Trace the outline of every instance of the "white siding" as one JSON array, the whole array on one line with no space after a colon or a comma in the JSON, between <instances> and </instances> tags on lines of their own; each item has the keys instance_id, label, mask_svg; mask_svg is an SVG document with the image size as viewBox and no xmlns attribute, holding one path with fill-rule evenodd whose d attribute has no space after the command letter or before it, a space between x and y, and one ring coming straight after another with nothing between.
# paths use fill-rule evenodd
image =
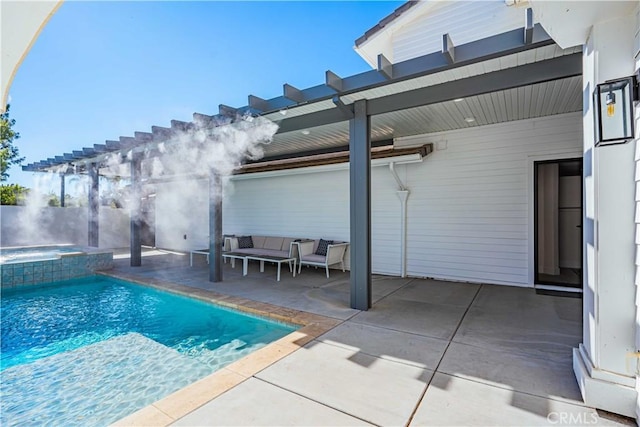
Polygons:
<instances>
[{"instance_id":1,"label":"white siding","mask_svg":"<svg viewBox=\"0 0 640 427\"><path fill-rule=\"evenodd\" d=\"M225 188L223 207L223 233L228 234L253 234L277 236L331 239L345 241L350 241L349 220L349 176L347 168L339 171L312 173L289 176L266 177L230 181ZM159 184L156 189L156 245L161 248L182 251L208 247L208 180ZM374 250L372 256L373 271L377 273L400 275L400 223L400 202L395 193L396 187L395 181L386 167L373 168L372 179L373 190L372 201L372 239Z\"/></svg>"},{"instance_id":2,"label":"white siding","mask_svg":"<svg viewBox=\"0 0 640 427\"><path fill-rule=\"evenodd\" d=\"M243 234L255 234L294 237L322 238L346 241L350 241L349 212L349 174L347 169L337 171L301 174L292 176L282 176L232 181L225 193L223 219L223 228L225 233ZM374 273L400 275L400 223L400 202L395 193L397 186L387 167L377 167L372 170L372 241L373 245L372 264Z\"/></svg>"},{"instance_id":3,"label":"white siding","mask_svg":"<svg viewBox=\"0 0 640 427\"><path fill-rule=\"evenodd\" d=\"M431 9L425 9L426 13L418 17L395 32L392 40L394 62L399 62L441 50L442 46L442 35L449 32L454 45L460 45L524 26L524 8L506 6L503 0L488 0L486 1L472 1L440 2Z\"/></svg>"},{"instance_id":4,"label":"white siding","mask_svg":"<svg viewBox=\"0 0 640 427\"><path fill-rule=\"evenodd\" d=\"M563 115L426 135L399 141L397 145L410 145L434 141L439 149L427 157L422 164L407 165L407 185L411 192L408 207L408 228L407 271L409 275L467 281L527 285L529 281L529 209L529 164L531 156L537 156L582 151L582 124L580 112Z\"/></svg>"},{"instance_id":5,"label":"white siding","mask_svg":"<svg viewBox=\"0 0 640 427\"><path fill-rule=\"evenodd\" d=\"M565 156L569 153L581 153L582 141L581 113L567 114L418 136L397 141L398 146L433 142L438 149L421 163L397 166L397 172L410 191L407 214L407 273L411 276L506 284L530 285L530 200L529 187L531 159L537 156ZM350 240L349 223L349 175L347 169L319 172L309 168L306 173L233 180L226 186L223 207L223 233L266 235ZM158 185L156 201L157 246L170 249L185 250L207 246L208 224L208 181ZM387 166L372 168L372 265L374 273L400 275L400 201L396 195L397 185Z\"/></svg>"}]
</instances>

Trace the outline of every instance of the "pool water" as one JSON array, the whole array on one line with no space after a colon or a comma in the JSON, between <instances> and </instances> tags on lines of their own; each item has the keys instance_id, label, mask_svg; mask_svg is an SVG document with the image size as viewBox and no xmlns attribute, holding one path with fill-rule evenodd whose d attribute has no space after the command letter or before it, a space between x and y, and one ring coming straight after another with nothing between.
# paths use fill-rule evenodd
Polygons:
<instances>
[{"instance_id":1,"label":"pool water","mask_svg":"<svg viewBox=\"0 0 640 427\"><path fill-rule=\"evenodd\" d=\"M54 425L107 425L205 376L293 331L295 327L243 314L200 301L101 276L96 276L43 287L3 291L0 304L1 334L0 389L2 397L0 404L0 424L4 426L41 424Z\"/></svg>"}]
</instances>

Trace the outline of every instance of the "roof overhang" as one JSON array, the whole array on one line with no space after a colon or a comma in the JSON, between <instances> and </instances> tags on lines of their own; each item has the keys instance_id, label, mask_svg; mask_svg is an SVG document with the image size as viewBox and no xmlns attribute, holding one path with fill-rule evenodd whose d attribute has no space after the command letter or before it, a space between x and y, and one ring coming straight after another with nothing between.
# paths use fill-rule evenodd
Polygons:
<instances>
[{"instance_id":1,"label":"roof overhang","mask_svg":"<svg viewBox=\"0 0 640 427\"><path fill-rule=\"evenodd\" d=\"M10 86L17 70L45 25L62 4L62 0L41 0L39 1L4 1L0 2L1 53L2 57L0 61L1 66L0 75L0 91L2 98L0 104L0 111L4 111L7 101Z\"/></svg>"},{"instance_id":2,"label":"roof overhang","mask_svg":"<svg viewBox=\"0 0 640 427\"><path fill-rule=\"evenodd\" d=\"M407 1L367 31L355 41L354 50L370 65L375 69L377 66L377 55L382 54L393 62L393 56L392 39L394 31L407 23L423 12L436 6L439 2L427 1ZM375 54L370 53L375 51Z\"/></svg>"}]
</instances>

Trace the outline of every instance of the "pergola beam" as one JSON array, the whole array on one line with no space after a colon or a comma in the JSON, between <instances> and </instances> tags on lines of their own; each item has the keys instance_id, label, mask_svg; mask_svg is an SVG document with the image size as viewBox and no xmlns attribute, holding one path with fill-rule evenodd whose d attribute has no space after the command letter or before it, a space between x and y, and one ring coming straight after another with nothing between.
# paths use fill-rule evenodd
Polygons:
<instances>
[{"instance_id":1,"label":"pergola beam","mask_svg":"<svg viewBox=\"0 0 640 427\"><path fill-rule=\"evenodd\" d=\"M393 79L393 64L382 54L377 55L377 71L382 75L388 80Z\"/></svg>"},{"instance_id":2,"label":"pergola beam","mask_svg":"<svg viewBox=\"0 0 640 427\"><path fill-rule=\"evenodd\" d=\"M249 95L248 98L248 103L249 107L259 111L263 112L271 110L271 108L269 102L262 98L253 95Z\"/></svg>"},{"instance_id":3,"label":"pergola beam","mask_svg":"<svg viewBox=\"0 0 640 427\"><path fill-rule=\"evenodd\" d=\"M442 35L442 53L449 64L455 63L455 47L451 39L450 35L447 33Z\"/></svg>"},{"instance_id":4,"label":"pergola beam","mask_svg":"<svg viewBox=\"0 0 640 427\"><path fill-rule=\"evenodd\" d=\"M227 105L221 104L219 104L219 114L224 116L233 117L237 116L238 114L238 109Z\"/></svg>"},{"instance_id":5,"label":"pergola beam","mask_svg":"<svg viewBox=\"0 0 640 427\"><path fill-rule=\"evenodd\" d=\"M232 122L232 117L228 116L217 114L219 115L208 115L195 112L197 113L193 113L193 122L195 126L205 128L216 127L228 124Z\"/></svg>"},{"instance_id":6,"label":"pergola beam","mask_svg":"<svg viewBox=\"0 0 640 427\"><path fill-rule=\"evenodd\" d=\"M354 116L354 109L353 105L348 105L350 106L345 105L341 99L337 95L332 98L333 102L336 106L342 113L344 115L345 119L352 119Z\"/></svg>"},{"instance_id":7,"label":"pergola beam","mask_svg":"<svg viewBox=\"0 0 640 427\"><path fill-rule=\"evenodd\" d=\"M108 151L113 151L117 150L121 148L120 141L106 140L105 143L106 146Z\"/></svg>"},{"instance_id":8,"label":"pergola beam","mask_svg":"<svg viewBox=\"0 0 640 427\"><path fill-rule=\"evenodd\" d=\"M137 144L136 138L130 137L121 136L119 139L121 147L122 148L127 149L135 147Z\"/></svg>"},{"instance_id":9,"label":"pergola beam","mask_svg":"<svg viewBox=\"0 0 640 427\"><path fill-rule=\"evenodd\" d=\"M152 126L151 128L153 137L153 141L158 142L164 142L171 139L174 135L174 131L169 128L158 126Z\"/></svg>"},{"instance_id":10,"label":"pergola beam","mask_svg":"<svg viewBox=\"0 0 640 427\"><path fill-rule=\"evenodd\" d=\"M291 85L285 83L283 86L283 96L288 99L298 104L308 101L303 92Z\"/></svg>"},{"instance_id":11,"label":"pergola beam","mask_svg":"<svg viewBox=\"0 0 640 427\"><path fill-rule=\"evenodd\" d=\"M175 131L176 130L182 132L188 132L191 128L191 123L177 120L171 120L171 129Z\"/></svg>"},{"instance_id":12,"label":"pergola beam","mask_svg":"<svg viewBox=\"0 0 640 427\"><path fill-rule=\"evenodd\" d=\"M337 92L342 92L343 90L343 79L336 74L329 70L328 69L325 73L325 85L329 87Z\"/></svg>"},{"instance_id":13,"label":"pergola beam","mask_svg":"<svg viewBox=\"0 0 640 427\"><path fill-rule=\"evenodd\" d=\"M527 8L525 11L525 16L524 39L524 43L527 45L531 44L533 40L534 27L533 16L533 12L532 8Z\"/></svg>"},{"instance_id":14,"label":"pergola beam","mask_svg":"<svg viewBox=\"0 0 640 427\"><path fill-rule=\"evenodd\" d=\"M149 142L153 141L154 134L147 132L134 131L134 136L137 141L144 142Z\"/></svg>"}]
</instances>

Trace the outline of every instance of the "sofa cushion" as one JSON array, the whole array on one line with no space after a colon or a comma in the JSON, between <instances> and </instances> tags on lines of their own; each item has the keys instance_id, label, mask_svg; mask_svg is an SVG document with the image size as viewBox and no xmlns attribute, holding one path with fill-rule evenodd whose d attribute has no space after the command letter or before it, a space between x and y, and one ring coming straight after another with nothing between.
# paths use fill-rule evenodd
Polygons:
<instances>
[{"instance_id":1,"label":"sofa cushion","mask_svg":"<svg viewBox=\"0 0 640 427\"><path fill-rule=\"evenodd\" d=\"M278 251L282 249L283 237L266 237L266 239L263 248L266 249L274 250L278 250Z\"/></svg>"},{"instance_id":2,"label":"sofa cushion","mask_svg":"<svg viewBox=\"0 0 640 427\"><path fill-rule=\"evenodd\" d=\"M254 246L252 236L239 236L238 239L238 248L240 249L249 248L253 248Z\"/></svg>"},{"instance_id":3,"label":"sofa cushion","mask_svg":"<svg viewBox=\"0 0 640 427\"><path fill-rule=\"evenodd\" d=\"M328 240L320 239L318 245L318 246L315 252L316 255L326 256L327 255L328 245L333 244L333 240Z\"/></svg>"},{"instance_id":4,"label":"sofa cushion","mask_svg":"<svg viewBox=\"0 0 640 427\"><path fill-rule=\"evenodd\" d=\"M281 250L289 252L291 243L292 242L295 240L293 238L284 238L282 244Z\"/></svg>"},{"instance_id":5,"label":"sofa cushion","mask_svg":"<svg viewBox=\"0 0 640 427\"><path fill-rule=\"evenodd\" d=\"M284 257L288 257L288 251L279 251L266 249L256 248L243 248L235 250L236 253L244 254L250 256L269 256Z\"/></svg>"},{"instance_id":6,"label":"sofa cushion","mask_svg":"<svg viewBox=\"0 0 640 427\"><path fill-rule=\"evenodd\" d=\"M326 259L326 256L316 255L317 254L313 254L305 256L302 257L302 261L309 262L319 263L321 264L325 263Z\"/></svg>"},{"instance_id":7,"label":"sofa cushion","mask_svg":"<svg viewBox=\"0 0 640 427\"><path fill-rule=\"evenodd\" d=\"M256 235L252 236L255 249L256 248L263 248L265 243L266 238L263 236L254 236Z\"/></svg>"}]
</instances>

